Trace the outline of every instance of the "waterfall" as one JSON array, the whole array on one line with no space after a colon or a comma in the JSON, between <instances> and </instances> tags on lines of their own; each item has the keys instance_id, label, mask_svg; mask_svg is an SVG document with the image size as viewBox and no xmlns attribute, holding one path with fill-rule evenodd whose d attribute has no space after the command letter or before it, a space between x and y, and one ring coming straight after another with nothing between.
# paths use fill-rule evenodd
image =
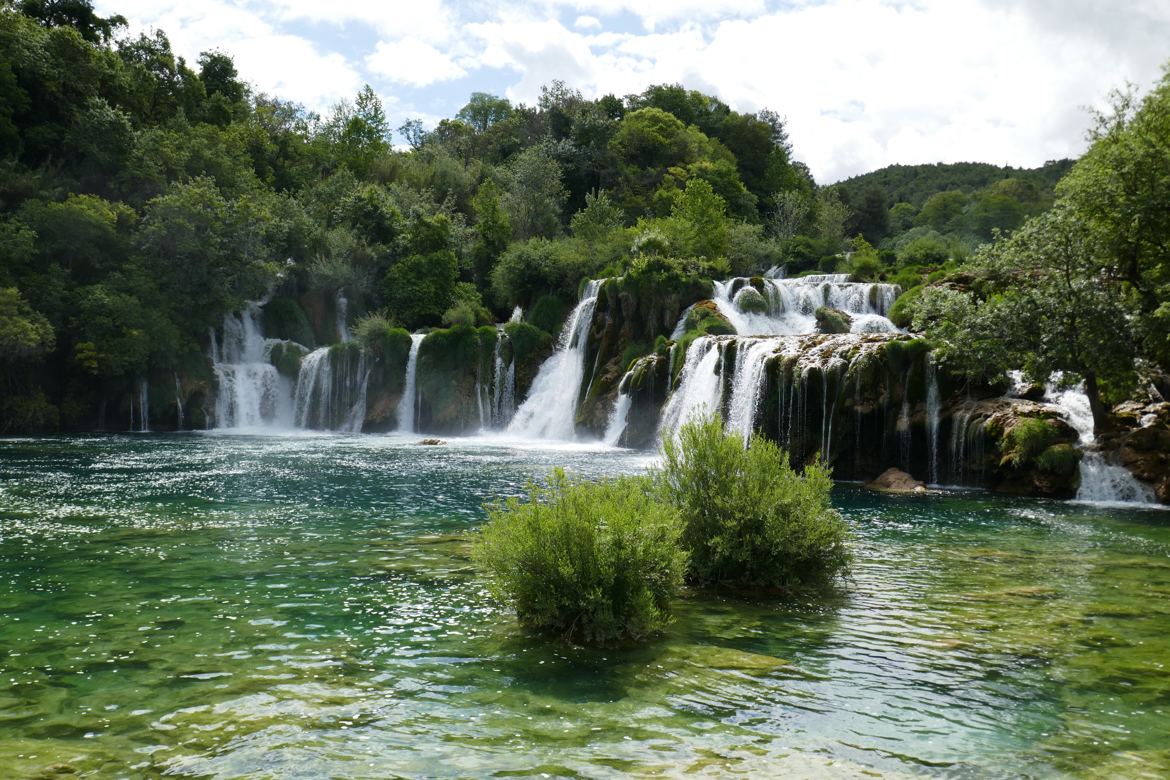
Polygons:
<instances>
[{"instance_id":1,"label":"waterfall","mask_svg":"<svg viewBox=\"0 0 1170 780\"><path fill-rule=\"evenodd\" d=\"M217 392L214 408L215 425L220 428L290 427L292 423L291 382L280 374L270 361L271 348L280 340L263 338L260 322L261 302L249 302L241 312L224 315L222 341L218 341L212 332L210 356L217 382Z\"/></svg>"},{"instance_id":2,"label":"waterfall","mask_svg":"<svg viewBox=\"0 0 1170 780\"><path fill-rule=\"evenodd\" d=\"M490 410L490 422L493 427L499 427L509 423L515 411L515 363L514 359L505 366L503 358L503 344L507 337L503 328L498 328L493 357L493 367Z\"/></svg>"},{"instance_id":3,"label":"waterfall","mask_svg":"<svg viewBox=\"0 0 1170 780\"><path fill-rule=\"evenodd\" d=\"M415 432L416 405L416 375L418 354L420 346L424 338L424 334L411 334L411 346L407 363L403 394L398 406L397 415L397 431L403 433L411 433Z\"/></svg>"},{"instance_id":4,"label":"waterfall","mask_svg":"<svg viewBox=\"0 0 1170 780\"><path fill-rule=\"evenodd\" d=\"M729 405L727 425L728 429L741 435L746 445L754 432L757 412L763 394L766 360L776 352L776 344L766 339L740 342L732 384L732 395Z\"/></svg>"},{"instance_id":5,"label":"waterfall","mask_svg":"<svg viewBox=\"0 0 1170 780\"><path fill-rule=\"evenodd\" d=\"M175 389L175 396L177 415L177 421L176 430L183 430L185 420L181 383L177 371L174 375Z\"/></svg>"},{"instance_id":6,"label":"waterfall","mask_svg":"<svg viewBox=\"0 0 1170 780\"><path fill-rule=\"evenodd\" d=\"M1080 463L1080 486L1076 497L1077 501L1097 503L1124 503L1153 504L1156 500L1152 490L1141 483L1124 467L1108 463L1103 453L1096 449L1096 440L1092 413L1088 398L1080 386L1059 392L1050 384L1046 389L1046 396L1062 410L1071 426L1077 431L1083 454Z\"/></svg>"},{"instance_id":7,"label":"waterfall","mask_svg":"<svg viewBox=\"0 0 1170 780\"><path fill-rule=\"evenodd\" d=\"M896 428L899 444L899 452L902 470L906 472L910 472L913 440L911 428L909 391L912 367L907 369L902 386L902 402L900 412L896 424Z\"/></svg>"},{"instance_id":8,"label":"waterfall","mask_svg":"<svg viewBox=\"0 0 1170 780\"><path fill-rule=\"evenodd\" d=\"M339 341L342 343L347 343L351 341L351 335L347 325L348 315L348 301L343 291L339 289L336 296L336 325Z\"/></svg>"},{"instance_id":9,"label":"waterfall","mask_svg":"<svg viewBox=\"0 0 1170 780\"><path fill-rule=\"evenodd\" d=\"M941 400L936 367L933 354L929 354L927 358L927 398L926 405L927 417L926 421L929 445L929 482L933 485L939 484L939 433Z\"/></svg>"},{"instance_id":10,"label":"waterfall","mask_svg":"<svg viewBox=\"0 0 1170 780\"><path fill-rule=\"evenodd\" d=\"M628 416L633 397L629 392L629 383L631 379L632 373L628 371L618 385L618 395L615 401L614 407L608 419L607 427L603 437L604 443L610 446L618 446L628 423Z\"/></svg>"},{"instance_id":11,"label":"waterfall","mask_svg":"<svg viewBox=\"0 0 1170 780\"><path fill-rule=\"evenodd\" d=\"M969 430L971 419L976 408L976 403L968 398L958 412L952 415L952 425L950 447L950 479L953 484L958 485L963 483L966 449L970 435ZM978 433L982 436L982 428L980 427Z\"/></svg>"},{"instance_id":12,"label":"waterfall","mask_svg":"<svg viewBox=\"0 0 1170 780\"><path fill-rule=\"evenodd\" d=\"M140 378L137 382L136 386L138 406L138 412L137 423L135 423L135 416L134 412L135 406L133 396L130 405L131 421L131 429L140 432L149 432L149 390L147 378Z\"/></svg>"},{"instance_id":13,"label":"waterfall","mask_svg":"<svg viewBox=\"0 0 1170 780\"><path fill-rule=\"evenodd\" d=\"M514 307L509 322L516 323L521 322L523 317L523 309L518 305Z\"/></svg>"},{"instance_id":14,"label":"waterfall","mask_svg":"<svg viewBox=\"0 0 1170 780\"><path fill-rule=\"evenodd\" d=\"M762 290L757 290L746 277L714 282L714 302L722 315L729 321L739 335L796 335L816 332L815 311L823 305L841 310L852 316L852 333L896 333L900 330L885 316L900 292L898 285L850 282L848 274L821 274L792 278L762 278ZM764 298L766 311L743 311L745 298L758 294ZM679 337L685 314L674 330Z\"/></svg>"},{"instance_id":15,"label":"waterfall","mask_svg":"<svg viewBox=\"0 0 1170 780\"><path fill-rule=\"evenodd\" d=\"M682 425L697 416L718 413L721 404L722 386L720 379L721 348L717 338L705 336L694 340L687 350L678 387L668 400L662 414L659 430L660 436L676 436Z\"/></svg>"},{"instance_id":16,"label":"waterfall","mask_svg":"<svg viewBox=\"0 0 1170 780\"><path fill-rule=\"evenodd\" d=\"M367 383L370 365L364 350L336 346L317 349L302 358L294 393L294 424L300 428L360 432L365 416Z\"/></svg>"},{"instance_id":17,"label":"waterfall","mask_svg":"<svg viewBox=\"0 0 1170 780\"><path fill-rule=\"evenodd\" d=\"M529 438L572 439L575 433L575 418L583 380L589 333L597 298L604 280L591 280L586 285L581 300L570 315L561 332L555 351L541 366L527 398L519 408L507 429L509 433Z\"/></svg>"}]
</instances>

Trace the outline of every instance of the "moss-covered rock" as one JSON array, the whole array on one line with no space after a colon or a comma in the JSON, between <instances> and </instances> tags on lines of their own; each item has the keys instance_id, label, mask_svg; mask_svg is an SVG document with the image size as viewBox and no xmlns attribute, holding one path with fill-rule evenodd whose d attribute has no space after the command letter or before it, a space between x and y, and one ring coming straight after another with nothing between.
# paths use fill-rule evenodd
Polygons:
<instances>
[{"instance_id":1,"label":"moss-covered rock","mask_svg":"<svg viewBox=\"0 0 1170 780\"><path fill-rule=\"evenodd\" d=\"M553 351L553 340L550 334L526 322L509 322L504 326L505 342L502 346L502 357L505 363L515 362L515 382L516 399L519 403L526 395L539 370L540 365Z\"/></svg>"},{"instance_id":2,"label":"moss-covered rock","mask_svg":"<svg viewBox=\"0 0 1170 780\"><path fill-rule=\"evenodd\" d=\"M465 324L447 329L434 330L424 338L419 348L416 381L418 393L418 430L428 432L458 434L478 430L481 426L480 411L491 381L491 363L497 332L494 327L471 328Z\"/></svg>"},{"instance_id":3,"label":"moss-covered rock","mask_svg":"<svg viewBox=\"0 0 1170 780\"><path fill-rule=\"evenodd\" d=\"M268 337L295 342L311 350L318 342L314 335L313 328L304 308L297 300L287 297L274 297L263 306L262 310L264 334Z\"/></svg>"},{"instance_id":4,"label":"moss-covered rock","mask_svg":"<svg viewBox=\"0 0 1170 780\"><path fill-rule=\"evenodd\" d=\"M299 374L303 357L309 353L308 349L300 344L292 341L284 341L273 346L270 353L270 361L277 369L280 374L295 381Z\"/></svg>"},{"instance_id":5,"label":"moss-covered rock","mask_svg":"<svg viewBox=\"0 0 1170 780\"><path fill-rule=\"evenodd\" d=\"M758 313L768 313L768 303L764 295L752 286L746 286L735 295L734 304L739 311L749 314Z\"/></svg>"},{"instance_id":6,"label":"moss-covered rock","mask_svg":"<svg viewBox=\"0 0 1170 780\"><path fill-rule=\"evenodd\" d=\"M852 319L848 313L832 307L822 306L816 310L815 315L817 332L825 334L838 334L849 333L852 328Z\"/></svg>"},{"instance_id":7,"label":"moss-covered rock","mask_svg":"<svg viewBox=\"0 0 1170 780\"><path fill-rule=\"evenodd\" d=\"M403 328L387 328L362 345L370 352L373 361L367 381L367 394L366 417L362 430L378 432L393 430L397 422L397 411L403 392L406 368L411 344L411 334Z\"/></svg>"}]
</instances>

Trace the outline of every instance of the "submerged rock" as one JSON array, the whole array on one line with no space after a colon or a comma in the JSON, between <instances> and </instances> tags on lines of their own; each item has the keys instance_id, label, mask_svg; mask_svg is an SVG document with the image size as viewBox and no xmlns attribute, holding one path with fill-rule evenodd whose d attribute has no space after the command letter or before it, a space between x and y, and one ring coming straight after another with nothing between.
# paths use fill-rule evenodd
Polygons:
<instances>
[{"instance_id":1,"label":"submerged rock","mask_svg":"<svg viewBox=\"0 0 1170 780\"><path fill-rule=\"evenodd\" d=\"M417 442L418 445L427 446L434 446L445 445L446 443L444 440L436 438L426 438Z\"/></svg>"},{"instance_id":2,"label":"submerged rock","mask_svg":"<svg viewBox=\"0 0 1170 780\"><path fill-rule=\"evenodd\" d=\"M864 484L867 489L890 493L923 493L927 490L925 483L916 479L911 475L899 469L891 467L874 479Z\"/></svg>"}]
</instances>

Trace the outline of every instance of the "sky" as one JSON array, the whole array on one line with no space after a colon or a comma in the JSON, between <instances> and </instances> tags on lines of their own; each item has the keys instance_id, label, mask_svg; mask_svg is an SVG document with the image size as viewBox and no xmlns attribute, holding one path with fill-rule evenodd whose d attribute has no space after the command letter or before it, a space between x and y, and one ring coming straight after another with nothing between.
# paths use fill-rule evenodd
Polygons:
<instances>
[{"instance_id":1,"label":"sky","mask_svg":"<svg viewBox=\"0 0 1170 780\"><path fill-rule=\"evenodd\" d=\"M542 85L559 78L589 97L637 93L654 83L678 83L719 97L737 111L774 110L786 119L795 157L808 165L819 183L828 183L896 163L977 161L1030 167L1083 152L1092 109L1106 108L1110 91L1132 83L1144 92L1157 81L1170 54L1170 0L524 0L520 1L403 0L97 0L98 12L126 16L132 34L161 28L177 53L194 63L201 51L218 49L232 55L242 78L259 91L298 102L322 114L369 83L382 99L393 126L417 117L428 127L456 113L477 90L533 105Z\"/></svg>"}]
</instances>

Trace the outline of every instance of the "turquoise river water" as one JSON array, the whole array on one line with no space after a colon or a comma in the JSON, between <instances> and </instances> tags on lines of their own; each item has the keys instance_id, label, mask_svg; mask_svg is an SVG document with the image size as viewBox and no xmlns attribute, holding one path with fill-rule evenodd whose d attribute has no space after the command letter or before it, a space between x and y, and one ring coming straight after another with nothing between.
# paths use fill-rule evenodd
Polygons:
<instances>
[{"instance_id":1,"label":"turquoise river water","mask_svg":"<svg viewBox=\"0 0 1170 780\"><path fill-rule=\"evenodd\" d=\"M972 491L896 499L839 486L834 499L854 530L855 568L841 591L814 604L777 605L688 593L667 635L639 649L586 651L525 637L507 611L491 601L468 559L464 533L483 522L483 501L517 493L556 464L589 477L644 470L653 460L643 453L467 440L426 448L389 436L261 437L189 434L0 440L0 777L132 777L267 778L740 776L749 777L1167 777L1170 768L1170 513L996 498Z\"/></svg>"}]
</instances>

